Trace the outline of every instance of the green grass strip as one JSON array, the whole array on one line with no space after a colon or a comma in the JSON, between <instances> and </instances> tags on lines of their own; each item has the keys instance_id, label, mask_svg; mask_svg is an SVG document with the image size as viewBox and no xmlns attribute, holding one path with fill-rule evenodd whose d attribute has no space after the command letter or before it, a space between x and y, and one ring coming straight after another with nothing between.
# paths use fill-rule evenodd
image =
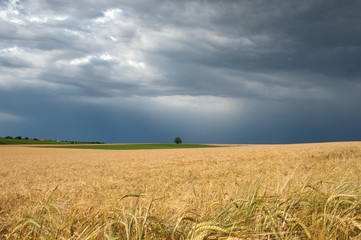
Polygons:
<instances>
[{"instance_id":1,"label":"green grass strip","mask_svg":"<svg viewBox=\"0 0 361 240\"><path fill-rule=\"evenodd\" d=\"M205 148L222 147L220 146L211 145L197 144L113 144L109 145L103 144L105 145L77 145L55 146L43 146L41 147L58 148L63 148L84 149L91 149L112 150L125 150L156 149L174 149L195 148Z\"/></svg>"}]
</instances>

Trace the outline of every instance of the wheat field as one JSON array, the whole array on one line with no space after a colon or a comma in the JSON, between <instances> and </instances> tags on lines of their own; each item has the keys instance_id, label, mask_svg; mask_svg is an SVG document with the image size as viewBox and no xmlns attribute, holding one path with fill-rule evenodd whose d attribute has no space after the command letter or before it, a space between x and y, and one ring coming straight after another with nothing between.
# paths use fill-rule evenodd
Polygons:
<instances>
[{"instance_id":1,"label":"wheat field","mask_svg":"<svg viewBox=\"0 0 361 240\"><path fill-rule=\"evenodd\" d=\"M95 150L39 148L22 146L0 146L0 239L198 239L361 239L361 142L344 142L285 145L236 145L219 148L193 149L134 150Z\"/></svg>"}]
</instances>

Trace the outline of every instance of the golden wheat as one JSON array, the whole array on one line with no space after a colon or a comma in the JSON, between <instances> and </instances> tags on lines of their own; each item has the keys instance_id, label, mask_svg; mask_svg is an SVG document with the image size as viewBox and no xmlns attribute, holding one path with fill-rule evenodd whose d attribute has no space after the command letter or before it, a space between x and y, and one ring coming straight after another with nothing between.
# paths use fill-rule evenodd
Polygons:
<instances>
[{"instance_id":1,"label":"golden wheat","mask_svg":"<svg viewBox=\"0 0 361 240\"><path fill-rule=\"evenodd\" d=\"M24 147L0 146L0 239L272 239L361 239L361 143L357 142L284 145L245 145L203 149L147 150L123 151L63 149L51 149Z\"/></svg>"}]
</instances>

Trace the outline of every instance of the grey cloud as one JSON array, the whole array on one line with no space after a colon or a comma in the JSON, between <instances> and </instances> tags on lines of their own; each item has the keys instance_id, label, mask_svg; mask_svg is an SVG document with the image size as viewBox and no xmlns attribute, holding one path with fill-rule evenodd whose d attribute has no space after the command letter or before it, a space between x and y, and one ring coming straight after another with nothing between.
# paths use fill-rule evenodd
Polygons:
<instances>
[{"instance_id":1,"label":"grey cloud","mask_svg":"<svg viewBox=\"0 0 361 240\"><path fill-rule=\"evenodd\" d=\"M223 2L208 6L215 8L220 11L210 17L209 25L204 25L193 22L196 26L201 26L214 35L228 39L239 39L246 36L252 40L253 46L242 47L238 49L226 42L223 49L214 47L212 51L204 51L204 55L199 55L199 51L193 49L201 49L208 43L197 36L196 28L185 38L187 42L183 44L183 38L167 44L173 46L179 43L189 47L182 48L186 53L185 59L190 60L194 59L201 64L209 64L214 67L221 66L252 71L265 71L274 70L283 71L287 70L291 71L301 69L305 71L329 75L342 74L358 75L359 71L355 63L359 58L359 52L360 32L357 27L361 25L357 14L361 8L360 3L354 2L342 3L335 1L317 1L312 3L289 1L272 1L265 3L241 1L237 3L230 4ZM183 56L178 51L163 49L170 58ZM176 28L183 27L187 34L187 25L179 23ZM169 21L175 19L184 19L177 15ZM196 10L201 11L201 3ZM195 14L192 16L202 16L202 14ZM202 36L202 30L198 34Z\"/></svg>"},{"instance_id":2,"label":"grey cloud","mask_svg":"<svg viewBox=\"0 0 361 240\"><path fill-rule=\"evenodd\" d=\"M19 47L22 51L16 54L1 54L0 61L2 76L0 80L2 102L0 112L26 116L29 122L20 129L30 134L31 128L53 138L74 132L85 138L91 138L104 133L109 141L163 141L170 135L184 133L191 141L208 142L217 141L230 142L286 142L357 139L357 123L361 119L356 102L360 102L360 48L361 37L359 13L361 9L361 3L354 1L341 2L320 0L316 1L175 1L34 1L2 2L0 6L0 51ZM7 123L0 130L19 128L16 124ZM22 107L21 103L25 98L31 105L31 110ZM23 96L13 102L6 102L10 95ZM97 125L103 126L90 134L88 129L95 129ZM7 13L8 6L14 9L13 13ZM65 132L52 130L60 129L63 123Z\"/></svg>"},{"instance_id":3,"label":"grey cloud","mask_svg":"<svg viewBox=\"0 0 361 240\"><path fill-rule=\"evenodd\" d=\"M12 68L29 68L33 66L31 63L24 60L20 58L12 57L13 58L8 57L4 57L0 56L0 67L3 66L3 67Z\"/></svg>"}]
</instances>

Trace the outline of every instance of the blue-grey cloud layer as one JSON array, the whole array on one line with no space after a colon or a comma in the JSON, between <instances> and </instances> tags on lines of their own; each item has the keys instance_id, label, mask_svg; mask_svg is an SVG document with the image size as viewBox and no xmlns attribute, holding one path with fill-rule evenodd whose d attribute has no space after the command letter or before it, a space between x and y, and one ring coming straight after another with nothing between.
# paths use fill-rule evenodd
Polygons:
<instances>
[{"instance_id":1,"label":"blue-grey cloud layer","mask_svg":"<svg viewBox=\"0 0 361 240\"><path fill-rule=\"evenodd\" d=\"M359 16L361 2L357 1L133 1L25 1L11 0L0 2L0 135L18 135L57 139L96 140L110 142L168 142L178 135L188 142L267 143L352 140L360 140L361 132L360 123L361 81L361 20Z\"/></svg>"}]
</instances>

